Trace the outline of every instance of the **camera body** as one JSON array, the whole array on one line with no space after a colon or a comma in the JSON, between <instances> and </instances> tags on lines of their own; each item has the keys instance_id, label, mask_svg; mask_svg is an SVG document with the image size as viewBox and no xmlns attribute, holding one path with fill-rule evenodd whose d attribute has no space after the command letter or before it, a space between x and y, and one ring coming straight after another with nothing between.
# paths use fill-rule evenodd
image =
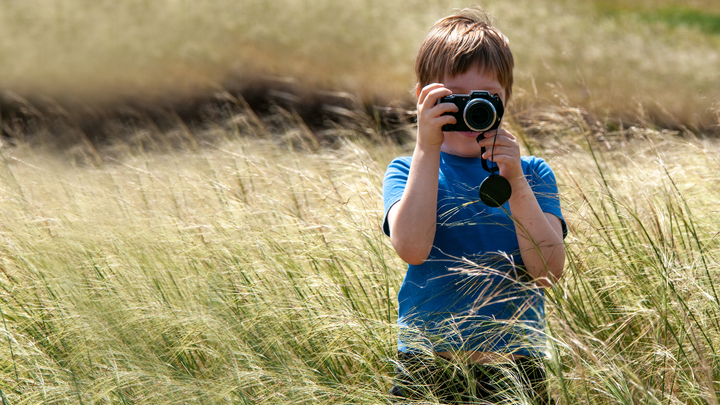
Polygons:
<instances>
[{"instance_id":1,"label":"camera body","mask_svg":"<svg viewBox=\"0 0 720 405\"><path fill-rule=\"evenodd\" d=\"M453 94L439 99L437 103L452 103L458 106L458 112L453 113L449 112L442 115L453 115L457 120L456 124L447 124L442 127L443 132L476 132L480 133L495 129L499 127L504 111L504 107L501 99L498 94L492 95L486 91L473 91L469 94Z\"/></svg>"}]
</instances>

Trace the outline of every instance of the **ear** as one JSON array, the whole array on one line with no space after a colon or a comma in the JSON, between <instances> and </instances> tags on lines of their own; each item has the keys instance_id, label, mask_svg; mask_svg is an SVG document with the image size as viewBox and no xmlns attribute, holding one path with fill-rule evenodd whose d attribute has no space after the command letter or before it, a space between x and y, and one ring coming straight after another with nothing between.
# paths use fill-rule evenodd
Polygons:
<instances>
[{"instance_id":1,"label":"ear","mask_svg":"<svg viewBox=\"0 0 720 405\"><path fill-rule=\"evenodd\" d=\"M418 84L417 82L415 90L416 99L417 97L419 100L419 96L420 94L422 89L419 82Z\"/></svg>"}]
</instances>

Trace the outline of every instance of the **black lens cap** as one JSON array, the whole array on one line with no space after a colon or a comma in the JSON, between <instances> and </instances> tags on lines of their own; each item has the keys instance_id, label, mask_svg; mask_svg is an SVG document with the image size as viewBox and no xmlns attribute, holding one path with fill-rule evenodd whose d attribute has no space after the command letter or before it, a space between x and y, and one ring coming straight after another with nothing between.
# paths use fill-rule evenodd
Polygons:
<instances>
[{"instance_id":1,"label":"black lens cap","mask_svg":"<svg viewBox=\"0 0 720 405\"><path fill-rule=\"evenodd\" d=\"M502 206L508 201L512 193L512 188L508 180L498 174L493 173L482 182L479 189L479 196L482 202L488 206L493 208Z\"/></svg>"}]
</instances>

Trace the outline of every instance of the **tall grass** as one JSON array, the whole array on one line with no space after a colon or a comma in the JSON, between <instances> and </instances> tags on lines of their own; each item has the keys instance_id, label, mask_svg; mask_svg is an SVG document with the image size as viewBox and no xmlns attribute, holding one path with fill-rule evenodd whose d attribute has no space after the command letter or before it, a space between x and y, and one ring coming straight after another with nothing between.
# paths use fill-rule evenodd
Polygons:
<instances>
[{"instance_id":1,"label":"tall grass","mask_svg":"<svg viewBox=\"0 0 720 405\"><path fill-rule=\"evenodd\" d=\"M3 204L2 215L2 312L5 323L2 344L2 391L10 403L373 403L384 395L394 330L395 307L392 303L401 269L377 230L380 167L356 144L314 155L292 152L255 140L218 141L205 151L156 156L133 156L99 167L70 167L65 161L18 151L4 151L2 171Z\"/></svg>"},{"instance_id":2,"label":"tall grass","mask_svg":"<svg viewBox=\"0 0 720 405\"><path fill-rule=\"evenodd\" d=\"M695 140L683 140L637 130L639 137L614 151L604 153L594 146L582 161L573 158L572 166L561 164L572 231L569 246L568 275L552 293L554 316L550 317L551 328L556 336L553 347L555 357L551 361L563 399L568 403L668 404L673 403L717 404L720 390L718 369L720 334L717 282L720 269L716 202L718 197L717 144Z\"/></svg>"},{"instance_id":3,"label":"tall grass","mask_svg":"<svg viewBox=\"0 0 720 405\"><path fill-rule=\"evenodd\" d=\"M382 172L392 156L409 152L404 146L370 144L346 130L347 140L334 149L301 148L304 128L289 114L271 142L250 117L237 116L234 129L214 128L194 136L185 149L164 149L128 141L99 152L101 160L72 160L32 147L3 148L0 169L0 316L0 391L4 403L385 403L393 372L396 340L396 294L405 269L380 231ZM576 110L566 109L555 115L557 137L531 136L516 124L513 129L532 151L550 161L560 181L564 209L570 229L566 275L548 294L549 370L553 395L561 404L717 404L719 335L718 280L718 143L636 128L619 133L605 133L607 144L597 142Z\"/></svg>"}]
</instances>

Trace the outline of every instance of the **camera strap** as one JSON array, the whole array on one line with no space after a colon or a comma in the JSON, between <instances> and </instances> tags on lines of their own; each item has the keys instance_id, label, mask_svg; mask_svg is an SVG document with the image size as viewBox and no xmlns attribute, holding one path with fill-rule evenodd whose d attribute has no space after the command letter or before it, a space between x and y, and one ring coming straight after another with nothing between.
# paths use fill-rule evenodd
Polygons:
<instances>
[{"instance_id":1,"label":"camera strap","mask_svg":"<svg viewBox=\"0 0 720 405\"><path fill-rule=\"evenodd\" d=\"M481 157L482 168L491 174L480 184L479 191L479 196L481 201L489 207L499 207L505 204L510 198L512 192L512 188L508 180L499 174L499 167L496 163L491 169L488 165L487 160ZM493 153L490 160L494 158L495 137L493 141ZM475 139L479 142L484 133L482 133ZM486 148L482 147L481 152L483 155L486 151Z\"/></svg>"},{"instance_id":2,"label":"camera strap","mask_svg":"<svg viewBox=\"0 0 720 405\"><path fill-rule=\"evenodd\" d=\"M486 159L482 158L481 159L483 169L487 171L492 174L495 174L499 172L499 168L497 165L492 167L492 168L489 167ZM482 146L481 151L482 155L486 152L486 148Z\"/></svg>"},{"instance_id":3,"label":"camera strap","mask_svg":"<svg viewBox=\"0 0 720 405\"><path fill-rule=\"evenodd\" d=\"M499 166L495 165L494 167L490 168L489 167L486 159L485 159L481 157L481 161L483 169L492 174L497 174L499 171ZM476 141L477 142L484 138L484 136L485 132L478 134ZM491 159L494 158L494 149L496 137L498 135L496 135L493 141L493 153ZM481 147L481 154L484 155L486 151L486 147Z\"/></svg>"}]
</instances>

